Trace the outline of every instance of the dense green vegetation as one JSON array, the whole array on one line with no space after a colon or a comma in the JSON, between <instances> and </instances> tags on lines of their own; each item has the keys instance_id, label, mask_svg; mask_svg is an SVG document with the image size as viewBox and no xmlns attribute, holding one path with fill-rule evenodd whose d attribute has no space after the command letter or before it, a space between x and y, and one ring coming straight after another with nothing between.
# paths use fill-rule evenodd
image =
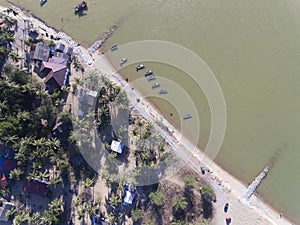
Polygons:
<instances>
[{"instance_id":1,"label":"dense green vegetation","mask_svg":"<svg viewBox=\"0 0 300 225\"><path fill-rule=\"evenodd\" d=\"M5 26L0 27L0 69L1 69L10 53L12 53L11 49L11 45L14 41L14 31L11 29L13 29L15 24L16 24L16 20L11 19L5 16L1 16L0 14L0 18L2 18L5 25ZM12 54L13 57L16 55Z\"/></svg>"}]
</instances>

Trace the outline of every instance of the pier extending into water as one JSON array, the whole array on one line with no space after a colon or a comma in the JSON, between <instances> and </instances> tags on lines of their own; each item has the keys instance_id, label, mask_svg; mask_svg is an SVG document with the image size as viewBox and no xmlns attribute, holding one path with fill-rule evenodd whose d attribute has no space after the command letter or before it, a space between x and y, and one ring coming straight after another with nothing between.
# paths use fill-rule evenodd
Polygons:
<instances>
[{"instance_id":1,"label":"pier extending into water","mask_svg":"<svg viewBox=\"0 0 300 225\"><path fill-rule=\"evenodd\" d=\"M248 187L245 193L241 195L241 196L239 199L242 203L248 206L250 205L249 201L251 197L255 192L263 180L268 174L272 168L274 164L280 153L280 150L276 152L276 153L271 159L267 165L268 166L265 166L261 173L256 177Z\"/></svg>"}]
</instances>

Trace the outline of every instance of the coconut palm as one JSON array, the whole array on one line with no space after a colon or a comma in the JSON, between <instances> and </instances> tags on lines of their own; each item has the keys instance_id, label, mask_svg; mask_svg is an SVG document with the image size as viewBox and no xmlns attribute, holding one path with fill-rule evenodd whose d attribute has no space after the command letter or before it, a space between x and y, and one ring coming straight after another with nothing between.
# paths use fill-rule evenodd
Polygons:
<instances>
[{"instance_id":1,"label":"coconut palm","mask_svg":"<svg viewBox=\"0 0 300 225\"><path fill-rule=\"evenodd\" d=\"M16 63L19 62L20 59L22 59L18 54L14 52L10 52L9 55L9 56L13 61L14 62Z\"/></svg>"},{"instance_id":2,"label":"coconut palm","mask_svg":"<svg viewBox=\"0 0 300 225\"><path fill-rule=\"evenodd\" d=\"M109 199L109 204L112 206L116 206L114 207L118 206L118 205L121 201L120 197L118 195L112 194L110 198Z\"/></svg>"},{"instance_id":3,"label":"coconut palm","mask_svg":"<svg viewBox=\"0 0 300 225\"><path fill-rule=\"evenodd\" d=\"M132 217L132 220L135 222L139 221L142 217L142 210L140 209L134 209L134 211L133 209L131 213Z\"/></svg>"},{"instance_id":4,"label":"coconut palm","mask_svg":"<svg viewBox=\"0 0 300 225\"><path fill-rule=\"evenodd\" d=\"M82 86L83 82L82 78L78 77L75 77L74 79L74 83L80 86Z\"/></svg>"},{"instance_id":5,"label":"coconut palm","mask_svg":"<svg viewBox=\"0 0 300 225\"><path fill-rule=\"evenodd\" d=\"M189 174L184 177L184 181L185 187L190 188L195 188L196 186L196 177L194 175L190 174Z\"/></svg>"},{"instance_id":6,"label":"coconut palm","mask_svg":"<svg viewBox=\"0 0 300 225\"><path fill-rule=\"evenodd\" d=\"M82 186L85 190L88 189L94 185L95 181L93 178L90 178L88 177L82 182Z\"/></svg>"},{"instance_id":7,"label":"coconut palm","mask_svg":"<svg viewBox=\"0 0 300 225\"><path fill-rule=\"evenodd\" d=\"M16 225L23 225L28 224L30 217L28 213L23 212L19 211L21 212L18 212L15 216L13 220L13 224Z\"/></svg>"},{"instance_id":8,"label":"coconut palm","mask_svg":"<svg viewBox=\"0 0 300 225\"><path fill-rule=\"evenodd\" d=\"M172 205L174 207L175 211L182 210L186 209L186 208L188 204L188 202L187 202L185 197L180 195L178 195L173 202Z\"/></svg>"},{"instance_id":9,"label":"coconut palm","mask_svg":"<svg viewBox=\"0 0 300 225\"><path fill-rule=\"evenodd\" d=\"M107 142L103 142L103 144L104 148L108 150L109 148L110 150L110 144Z\"/></svg>"},{"instance_id":10,"label":"coconut palm","mask_svg":"<svg viewBox=\"0 0 300 225\"><path fill-rule=\"evenodd\" d=\"M171 225L186 225L188 224L184 221L180 220L175 220L171 222Z\"/></svg>"},{"instance_id":11,"label":"coconut palm","mask_svg":"<svg viewBox=\"0 0 300 225\"><path fill-rule=\"evenodd\" d=\"M131 132L134 137L136 137L138 133L138 132L137 128L133 128L132 132Z\"/></svg>"},{"instance_id":12,"label":"coconut palm","mask_svg":"<svg viewBox=\"0 0 300 225\"><path fill-rule=\"evenodd\" d=\"M112 212L108 214L108 219L109 223L113 225L117 224L120 220L120 217Z\"/></svg>"},{"instance_id":13,"label":"coconut palm","mask_svg":"<svg viewBox=\"0 0 300 225\"><path fill-rule=\"evenodd\" d=\"M202 197L209 201L215 200L215 195L214 191L210 186L206 185L202 186L201 185L200 192Z\"/></svg>"},{"instance_id":14,"label":"coconut palm","mask_svg":"<svg viewBox=\"0 0 300 225\"><path fill-rule=\"evenodd\" d=\"M106 117L109 116L109 109L105 106L101 106L103 107L99 107L98 110L98 118L104 116Z\"/></svg>"},{"instance_id":15,"label":"coconut palm","mask_svg":"<svg viewBox=\"0 0 300 225\"><path fill-rule=\"evenodd\" d=\"M32 224L36 224L36 225L40 224L39 221L41 216L39 212L34 212L36 213L33 213L29 220L29 223Z\"/></svg>"},{"instance_id":16,"label":"coconut palm","mask_svg":"<svg viewBox=\"0 0 300 225\"><path fill-rule=\"evenodd\" d=\"M57 216L57 217L61 215L63 211L63 200L60 198L55 198L53 201L48 204L48 208L50 212L52 212L53 215Z\"/></svg>"},{"instance_id":17,"label":"coconut palm","mask_svg":"<svg viewBox=\"0 0 300 225\"><path fill-rule=\"evenodd\" d=\"M149 195L149 196L151 203L157 206L162 206L164 204L165 196L164 194L158 191L154 191L156 192L151 192Z\"/></svg>"},{"instance_id":18,"label":"coconut palm","mask_svg":"<svg viewBox=\"0 0 300 225\"><path fill-rule=\"evenodd\" d=\"M75 60L74 62L73 60L73 65L76 71L77 71L82 68L82 67L81 63L77 60Z\"/></svg>"},{"instance_id":19,"label":"coconut palm","mask_svg":"<svg viewBox=\"0 0 300 225\"><path fill-rule=\"evenodd\" d=\"M10 175L10 179L14 179L19 180L21 179L23 174L24 174L24 171L19 168L16 168L11 171L10 172L9 177Z\"/></svg>"}]
</instances>

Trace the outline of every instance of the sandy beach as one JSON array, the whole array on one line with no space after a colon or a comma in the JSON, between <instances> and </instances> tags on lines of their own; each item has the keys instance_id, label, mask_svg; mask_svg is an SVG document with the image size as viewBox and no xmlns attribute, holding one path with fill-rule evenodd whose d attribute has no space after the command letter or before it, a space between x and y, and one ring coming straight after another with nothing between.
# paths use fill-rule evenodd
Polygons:
<instances>
[{"instance_id":1,"label":"sandy beach","mask_svg":"<svg viewBox=\"0 0 300 225\"><path fill-rule=\"evenodd\" d=\"M136 90L132 91L130 84L122 80L121 76L115 73L115 69L111 67L105 55L99 53L89 54L88 49L79 46L69 37L62 33L57 34L56 31L48 27L36 18L29 17L21 12L16 16L13 17L18 20L28 20L36 26L45 30L48 34L61 37L65 44L73 46L75 53L86 67L99 70L102 74L106 74L108 78L125 89L131 102L136 102L136 98L141 101L133 106L148 120L156 124L156 121L162 119L163 124L168 127L169 130L174 131L173 136L171 136L157 125L156 127L171 145L176 144L180 141L181 146L180 150L185 151L177 154L182 155L189 156L189 165L206 181L214 188L217 197L217 201L214 205L215 209L215 214L211 224L221 225L225 224L225 217L232 217L232 224L250 225L255 224L263 225L274 224L293 224L285 218L281 218L280 213L275 211L268 205L254 195L251 198L248 206L240 202L239 198L245 193L247 189L246 185L242 183L213 162L203 166L211 171L201 176L199 166L204 155L200 149L195 153L193 149L194 145L187 139L181 136L180 132L177 130L155 110L147 100ZM225 203L229 203L229 211L225 214L223 210ZM0 5L0 11L2 12L6 9Z\"/></svg>"}]
</instances>

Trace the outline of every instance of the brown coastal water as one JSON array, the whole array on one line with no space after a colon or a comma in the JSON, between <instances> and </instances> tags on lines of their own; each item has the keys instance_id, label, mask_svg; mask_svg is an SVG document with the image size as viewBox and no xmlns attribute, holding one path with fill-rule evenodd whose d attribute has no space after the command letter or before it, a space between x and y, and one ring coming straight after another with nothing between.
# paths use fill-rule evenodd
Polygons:
<instances>
[{"instance_id":1,"label":"brown coastal water","mask_svg":"<svg viewBox=\"0 0 300 225\"><path fill-rule=\"evenodd\" d=\"M280 151L281 153L272 170L259 188L259 192L265 200L296 223L300 224L299 190L300 186L299 162L300 156L300 140L298 136L300 129L300 63L300 2L293 0L272 0L260 1L230 0L226 1L216 0L173 0L157 1L135 0L88 1L89 9L86 15L79 18L73 14L73 9L78 2L67 0L50 0L41 8L37 0L13 1L28 9L51 25L59 29L63 29L77 40L86 45L92 44L101 34L114 24L118 24L119 28L106 44L107 48L115 43L122 44L134 41L150 39L174 42L189 48L205 60L216 76L222 88L227 106L228 121L225 139L216 160L220 165L248 184L256 176L275 153ZM202 91L197 88L193 81L180 70L164 64L147 62L147 67L152 68L161 76L177 82L190 94L198 110L201 124L200 146L206 145L210 129L210 111ZM151 99L167 116L183 102L178 99L178 106L173 107L158 99ZM141 74L136 73L133 66L125 68L122 72L125 76L133 80L139 78ZM172 123L178 126L178 116L168 116ZM169 93L176 93L176 89L168 86ZM194 127L190 128L186 135L192 135Z\"/></svg>"}]
</instances>

